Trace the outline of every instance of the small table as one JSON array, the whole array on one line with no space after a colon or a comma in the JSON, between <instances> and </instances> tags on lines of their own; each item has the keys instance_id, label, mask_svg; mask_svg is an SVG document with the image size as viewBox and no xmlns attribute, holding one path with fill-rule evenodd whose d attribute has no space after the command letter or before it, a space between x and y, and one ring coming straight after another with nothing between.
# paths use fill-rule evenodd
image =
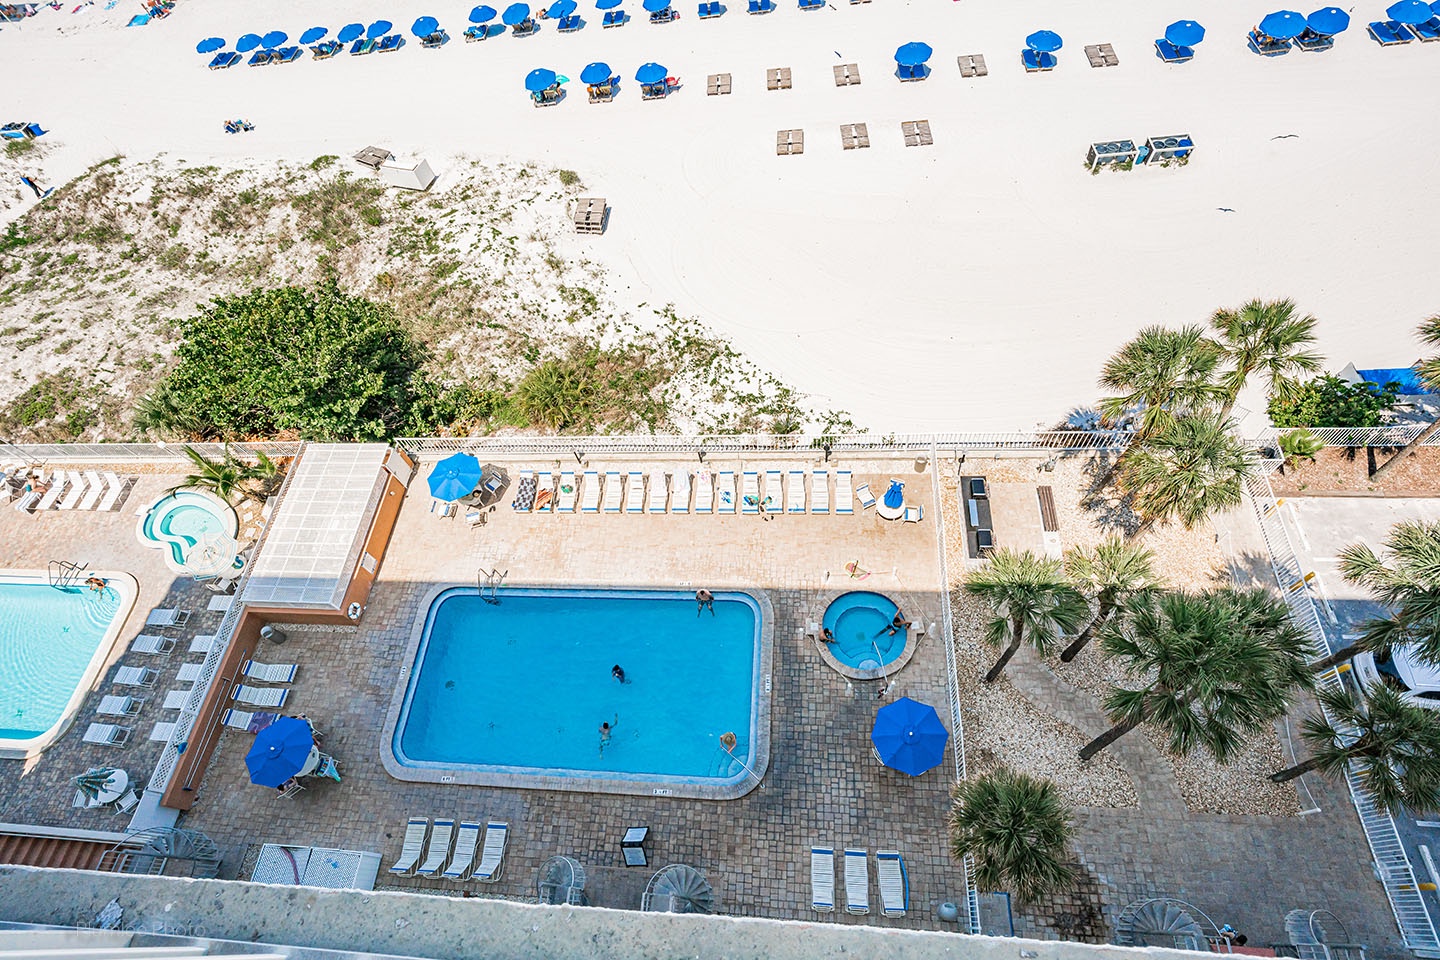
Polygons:
<instances>
[{"instance_id":1,"label":"small table","mask_svg":"<svg viewBox=\"0 0 1440 960\"><path fill-rule=\"evenodd\" d=\"M115 771L107 781L89 806L96 807L112 803L122 796L129 785L128 773L121 769Z\"/></svg>"},{"instance_id":2,"label":"small table","mask_svg":"<svg viewBox=\"0 0 1440 960\"><path fill-rule=\"evenodd\" d=\"M624 860L626 866L648 866L648 861L642 845L648 836L648 827L642 826L628 828L622 839L621 849Z\"/></svg>"},{"instance_id":3,"label":"small table","mask_svg":"<svg viewBox=\"0 0 1440 960\"><path fill-rule=\"evenodd\" d=\"M886 520L896 520L901 518L904 512L904 507L903 503L897 507L891 508L884 503L883 499L877 504L876 511L877 516Z\"/></svg>"}]
</instances>

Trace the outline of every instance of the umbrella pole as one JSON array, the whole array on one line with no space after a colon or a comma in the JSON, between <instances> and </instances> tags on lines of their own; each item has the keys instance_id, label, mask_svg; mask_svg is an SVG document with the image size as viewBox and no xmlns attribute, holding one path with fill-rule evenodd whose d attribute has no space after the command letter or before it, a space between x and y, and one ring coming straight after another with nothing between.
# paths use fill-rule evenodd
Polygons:
<instances>
[{"instance_id":1,"label":"umbrella pole","mask_svg":"<svg viewBox=\"0 0 1440 960\"><path fill-rule=\"evenodd\" d=\"M883 657L878 648L878 646L872 637L872 649L877 653L877 663L879 664L885 684L877 694L876 699L882 699L885 694L889 691L891 684L890 680L884 666Z\"/></svg>"}]
</instances>

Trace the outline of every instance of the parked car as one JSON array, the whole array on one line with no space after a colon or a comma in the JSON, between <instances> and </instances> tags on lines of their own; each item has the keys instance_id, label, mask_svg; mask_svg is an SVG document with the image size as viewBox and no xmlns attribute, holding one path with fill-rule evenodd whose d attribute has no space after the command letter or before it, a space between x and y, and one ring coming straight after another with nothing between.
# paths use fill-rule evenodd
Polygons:
<instances>
[{"instance_id":1,"label":"parked car","mask_svg":"<svg viewBox=\"0 0 1440 960\"><path fill-rule=\"evenodd\" d=\"M1380 683L1387 683L1404 694L1407 700L1418 706L1440 710L1440 667L1418 659L1409 647L1400 647L1392 651L1391 657L1382 659L1371 653L1361 653L1354 658L1354 667L1362 687L1369 689Z\"/></svg>"}]
</instances>

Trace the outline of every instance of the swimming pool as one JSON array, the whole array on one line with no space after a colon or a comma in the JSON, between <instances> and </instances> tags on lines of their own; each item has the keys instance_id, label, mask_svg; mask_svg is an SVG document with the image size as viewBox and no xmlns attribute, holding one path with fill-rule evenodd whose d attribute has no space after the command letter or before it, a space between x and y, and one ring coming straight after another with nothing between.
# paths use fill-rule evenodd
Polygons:
<instances>
[{"instance_id":1,"label":"swimming pool","mask_svg":"<svg viewBox=\"0 0 1440 960\"><path fill-rule=\"evenodd\" d=\"M881 594L869 591L849 591L836 597L827 605L821 624L834 638L833 642L821 642L822 653L830 665L849 678L866 680L886 677L905 665L913 654L918 634L914 627L890 631L894 616L900 608L893 600ZM907 616L915 617L912 610Z\"/></svg>"},{"instance_id":2,"label":"swimming pool","mask_svg":"<svg viewBox=\"0 0 1440 960\"><path fill-rule=\"evenodd\" d=\"M134 579L122 574L85 571L78 582L97 574L108 582L103 593L81 586L60 589L50 586L44 571L0 571L0 758L31 757L45 749L64 729L100 671L137 594Z\"/></svg>"},{"instance_id":3,"label":"swimming pool","mask_svg":"<svg viewBox=\"0 0 1440 960\"><path fill-rule=\"evenodd\" d=\"M691 591L504 587L490 603L472 586L433 590L412 641L409 674L387 718L385 768L398 779L637 794L732 798L752 790L768 764L769 659L773 617L764 594L716 590L713 611L699 612ZM607 743L601 744L600 723L614 724ZM624 683L611 676L616 664L624 670ZM727 750L722 736L733 732L735 745Z\"/></svg>"},{"instance_id":4,"label":"swimming pool","mask_svg":"<svg viewBox=\"0 0 1440 960\"><path fill-rule=\"evenodd\" d=\"M156 500L141 517L135 532L142 545L157 548L168 548L165 555L167 565L176 573L187 573L185 562L190 550L200 543L235 537L238 531L238 520L233 509L217 497L200 490L175 490Z\"/></svg>"}]
</instances>

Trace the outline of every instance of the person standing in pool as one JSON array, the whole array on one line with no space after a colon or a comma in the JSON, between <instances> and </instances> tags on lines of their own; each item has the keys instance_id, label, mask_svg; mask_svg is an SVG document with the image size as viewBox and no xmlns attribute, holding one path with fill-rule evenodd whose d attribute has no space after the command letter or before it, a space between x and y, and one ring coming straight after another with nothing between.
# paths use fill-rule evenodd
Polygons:
<instances>
[{"instance_id":1,"label":"person standing in pool","mask_svg":"<svg viewBox=\"0 0 1440 960\"><path fill-rule=\"evenodd\" d=\"M697 610L697 618L703 610L708 608L712 615L715 616L713 594L707 589L702 588L696 592Z\"/></svg>"},{"instance_id":2,"label":"person standing in pool","mask_svg":"<svg viewBox=\"0 0 1440 960\"><path fill-rule=\"evenodd\" d=\"M611 676L622 684L626 684L627 682L625 671L620 665L617 664L612 667Z\"/></svg>"},{"instance_id":3,"label":"person standing in pool","mask_svg":"<svg viewBox=\"0 0 1440 960\"><path fill-rule=\"evenodd\" d=\"M600 740L599 741L599 752L602 759L605 746L611 741L613 731L618 724L618 714L616 714L612 722L602 722L599 729Z\"/></svg>"}]
</instances>

